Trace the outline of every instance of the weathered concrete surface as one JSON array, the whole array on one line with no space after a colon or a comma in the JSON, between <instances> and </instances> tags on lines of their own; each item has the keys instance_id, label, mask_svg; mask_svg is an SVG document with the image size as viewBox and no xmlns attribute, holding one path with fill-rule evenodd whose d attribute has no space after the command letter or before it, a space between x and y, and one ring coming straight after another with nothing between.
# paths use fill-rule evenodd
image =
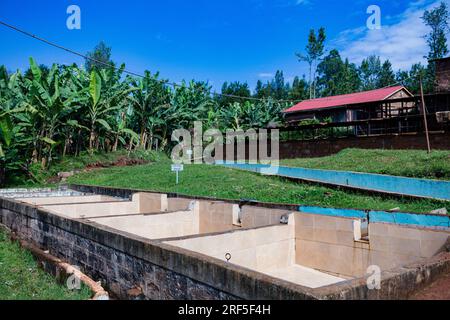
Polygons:
<instances>
[{"instance_id":1,"label":"weathered concrete surface","mask_svg":"<svg viewBox=\"0 0 450 320\"><path fill-rule=\"evenodd\" d=\"M217 162L218 165L243 170L256 172L263 175L277 176L302 181L315 182L336 187L343 187L389 194L403 195L411 197L426 198L450 201L450 182L437 180L411 178L387 175L345 171L314 169L295 167L276 166L272 167L270 165L229 162Z\"/></svg>"},{"instance_id":2,"label":"weathered concrete surface","mask_svg":"<svg viewBox=\"0 0 450 320\"><path fill-rule=\"evenodd\" d=\"M382 290L368 291L364 278L316 289L311 289L278 279L204 255L157 241L146 239L91 222L80 219L71 219L53 214L41 209L14 201L0 198L0 222L8 226L22 238L35 244L42 249L48 249L50 253L81 268L84 272L96 280L101 280L107 289L119 298L174 299L338 299L393 299L406 298L417 289L422 287L450 268L450 258L447 254L412 265L384 272L382 276ZM113 193L123 195L130 191L114 189ZM107 195L107 189L102 189Z\"/></svg>"},{"instance_id":3,"label":"weathered concrete surface","mask_svg":"<svg viewBox=\"0 0 450 320\"><path fill-rule=\"evenodd\" d=\"M329 286L316 289L316 292L320 295L322 299L368 300L387 299L406 299L419 290L431 283L441 275L450 271L450 254L446 252L438 255L432 258L391 270L382 272L381 277L381 290L370 290L367 286L367 281L369 276Z\"/></svg>"},{"instance_id":4,"label":"weathered concrete surface","mask_svg":"<svg viewBox=\"0 0 450 320\"><path fill-rule=\"evenodd\" d=\"M314 295L300 286L280 281L240 267L228 265L212 258L115 230L94 223L76 219L70 219L16 202L0 198L0 222L6 225L23 238L43 249L48 249L50 253L80 268L94 279L100 281L115 296L125 299L130 298L129 290L141 287L145 299L187 299L191 300L220 299L314 299Z\"/></svg>"}]
</instances>

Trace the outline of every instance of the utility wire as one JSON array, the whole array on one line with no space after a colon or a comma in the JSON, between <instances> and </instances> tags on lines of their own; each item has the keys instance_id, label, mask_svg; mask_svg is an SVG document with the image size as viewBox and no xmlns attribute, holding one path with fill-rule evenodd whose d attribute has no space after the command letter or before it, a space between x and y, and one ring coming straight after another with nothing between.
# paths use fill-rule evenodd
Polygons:
<instances>
[{"instance_id":1,"label":"utility wire","mask_svg":"<svg viewBox=\"0 0 450 320\"><path fill-rule=\"evenodd\" d=\"M0 20L0 24L15 31L51 46L67 52L85 59L112 69L118 70L120 69L113 64L104 62L81 53L48 40L44 38L40 37L36 35ZM246 97L229 94L218 93L209 91L208 93L215 96L222 97L233 98L245 100L258 101L265 101L268 99L264 99L252 97ZM151 81L156 81L166 85L169 85L175 88L179 88L185 86L175 82L169 82L165 80L152 78ZM145 78L145 76L141 74L124 69L123 72L130 75L141 78ZM273 101L278 102L284 102L297 103L303 100L298 100L272 99Z\"/></svg>"}]
</instances>

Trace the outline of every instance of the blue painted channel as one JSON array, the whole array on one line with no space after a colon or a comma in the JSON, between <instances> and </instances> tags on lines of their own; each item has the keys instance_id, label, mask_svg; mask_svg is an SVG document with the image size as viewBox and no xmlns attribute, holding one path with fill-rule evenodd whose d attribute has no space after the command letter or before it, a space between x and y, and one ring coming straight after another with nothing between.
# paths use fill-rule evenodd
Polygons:
<instances>
[{"instance_id":1,"label":"blue painted channel","mask_svg":"<svg viewBox=\"0 0 450 320\"><path fill-rule=\"evenodd\" d=\"M450 228L450 216L421 214L401 212L391 212L370 210L366 211L362 210L347 209L327 208L308 206L299 206L298 210L301 212L314 214L363 219L368 217L370 222L379 222L403 225L414 225L423 227L427 227Z\"/></svg>"},{"instance_id":2,"label":"blue painted channel","mask_svg":"<svg viewBox=\"0 0 450 320\"><path fill-rule=\"evenodd\" d=\"M274 167L268 165L227 162L216 162L216 164L228 167L251 171L266 175L273 175L306 180L330 184L338 186L346 186L366 190L405 195L419 197L450 201L450 181L444 181L424 179L419 179L377 174L361 173L344 171L326 170L299 168L278 166Z\"/></svg>"}]
</instances>

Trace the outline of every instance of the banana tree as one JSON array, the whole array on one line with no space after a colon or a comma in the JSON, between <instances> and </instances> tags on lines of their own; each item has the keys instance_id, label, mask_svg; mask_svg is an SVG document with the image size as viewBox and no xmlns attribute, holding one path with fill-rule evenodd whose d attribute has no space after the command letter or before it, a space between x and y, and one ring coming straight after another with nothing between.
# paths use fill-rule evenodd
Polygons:
<instances>
[{"instance_id":1,"label":"banana tree","mask_svg":"<svg viewBox=\"0 0 450 320\"><path fill-rule=\"evenodd\" d=\"M127 144L125 138L129 137L129 143L128 145L130 152L133 144L138 144L139 140L139 135L131 129L127 127L126 113L122 111L120 118L116 123L117 123L114 129L111 130L111 133L114 137L114 144L112 148L113 151L117 151L120 142L124 146Z\"/></svg>"},{"instance_id":2,"label":"banana tree","mask_svg":"<svg viewBox=\"0 0 450 320\"><path fill-rule=\"evenodd\" d=\"M125 82L120 82L119 80L121 71L120 70L116 73L112 70L106 70L102 69L99 74L95 69L91 72L89 88L89 97L90 99L88 111L88 116L90 132L89 139L89 148L90 152L93 152L95 143L98 142L98 131L101 127L108 132L112 130L110 125L107 120L111 114L116 113L126 105L126 99L129 94L138 89L133 87L129 88Z\"/></svg>"},{"instance_id":3,"label":"banana tree","mask_svg":"<svg viewBox=\"0 0 450 320\"><path fill-rule=\"evenodd\" d=\"M60 137L60 127L65 124L64 120L70 117L76 110L73 106L78 100L79 92L71 90L68 86L61 87L61 82L60 67L54 63L47 76L45 77L33 58L30 58L30 68L34 79L25 79L25 85L29 93L29 98L24 105L28 108L29 118L34 130L38 130L34 143L36 147L34 153L34 157L41 156L42 167L46 168L49 161L51 161L54 148L61 143L56 139L61 138L64 142L64 137Z\"/></svg>"},{"instance_id":4,"label":"banana tree","mask_svg":"<svg viewBox=\"0 0 450 320\"><path fill-rule=\"evenodd\" d=\"M5 156L4 149L3 151L3 146L10 147L13 136L13 125L10 117L8 113L4 112L4 113L0 114L0 158L4 158Z\"/></svg>"},{"instance_id":5,"label":"banana tree","mask_svg":"<svg viewBox=\"0 0 450 320\"><path fill-rule=\"evenodd\" d=\"M149 135L150 145L151 147L154 134L155 125L156 126L163 123L163 120L158 116L160 115L159 111L163 106L167 105L170 99L170 91L165 84L165 82L158 79L158 73L153 76L146 70L144 78L138 80L138 79L129 78L131 85L137 88L128 98L130 102L136 119L139 125L137 129L140 133L139 143L141 148L145 148L147 144L147 139Z\"/></svg>"}]
</instances>

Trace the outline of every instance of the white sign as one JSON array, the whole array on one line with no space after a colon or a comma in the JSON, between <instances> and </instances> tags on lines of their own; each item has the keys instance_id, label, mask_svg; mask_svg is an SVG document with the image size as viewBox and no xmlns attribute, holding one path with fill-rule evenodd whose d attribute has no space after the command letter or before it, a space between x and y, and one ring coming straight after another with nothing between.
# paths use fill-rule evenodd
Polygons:
<instances>
[{"instance_id":1,"label":"white sign","mask_svg":"<svg viewBox=\"0 0 450 320\"><path fill-rule=\"evenodd\" d=\"M184 165L182 164L172 164L171 168L172 172L176 172L176 182L177 186L179 182L179 172L182 172L184 169Z\"/></svg>"},{"instance_id":2,"label":"white sign","mask_svg":"<svg viewBox=\"0 0 450 320\"><path fill-rule=\"evenodd\" d=\"M179 172L184 170L184 165L182 164L172 164L171 168L172 172Z\"/></svg>"}]
</instances>

